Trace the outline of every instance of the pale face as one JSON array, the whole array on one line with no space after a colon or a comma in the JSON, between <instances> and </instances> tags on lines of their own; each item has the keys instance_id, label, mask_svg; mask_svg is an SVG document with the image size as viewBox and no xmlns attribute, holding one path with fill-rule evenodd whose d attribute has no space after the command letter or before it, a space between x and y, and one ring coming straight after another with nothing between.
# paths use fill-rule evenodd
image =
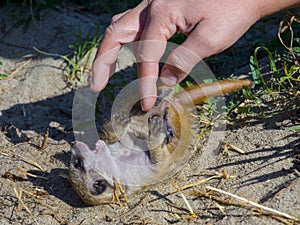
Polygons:
<instances>
[{"instance_id":1,"label":"pale face","mask_svg":"<svg viewBox=\"0 0 300 225\"><path fill-rule=\"evenodd\" d=\"M111 201L114 189L113 180L113 176L117 171L112 170L116 170L113 159L110 156L109 151L105 143L105 142L99 140L96 144L96 146L94 150L89 149L87 145L82 142L77 141L72 145L71 154L71 160L69 169L71 182L75 190L82 199L87 203L93 205L108 203ZM99 162L103 162L103 167L99 166Z\"/></svg>"}]
</instances>

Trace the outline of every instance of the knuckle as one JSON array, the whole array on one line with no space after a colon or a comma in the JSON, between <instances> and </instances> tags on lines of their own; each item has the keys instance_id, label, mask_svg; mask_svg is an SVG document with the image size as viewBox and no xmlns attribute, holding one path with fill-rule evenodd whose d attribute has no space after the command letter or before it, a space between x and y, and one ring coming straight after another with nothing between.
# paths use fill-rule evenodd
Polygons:
<instances>
[{"instance_id":1,"label":"knuckle","mask_svg":"<svg viewBox=\"0 0 300 225\"><path fill-rule=\"evenodd\" d=\"M188 60L187 60L179 54L177 54L174 52L169 55L168 64L182 71L185 71L186 72L188 66L187 63L188 65Z\"/></svg>"},{"instance_id":2,"label":"knuckle","mask_svg":"<svg viewBox=\"0 0 300 225\"><path fill-rule=\"evenodd\" d=\"M200 58L196 53L189 49L184 47L180 46L171 53L168 58L167 61L168 64L187 74L188 73L190 72L195 65L196 64L200 61Z\"/></svg>"},{"instance_id":3,"label":"knuckle","mask_svg":"<svg viewBox=\"0 0 300 225\"><path fill-rule=\"evenodd\" d=\"M222 40L217 36L219 35L211 35L210 38L207 38L205 43L206 49L207 49L213 54L215 54L220 52L224 49L221 46Z\"/></svg>"},{"instance_id":4,"label":"knuckle","mask_svg":"<svg viewBox=\"0 0 300 225\"><path fill-rule=\"evenodd\" d=\"M150 12L153 13L158 13L163 12L168 8L167 3L167 1L163 0L154 0L156 1L152 1L149 7Z\"/></svg>"},{"instance_id":5,"label":"knuckle","mask_svg":"<svg viewBox=\"0 0 300 225\"><path fill-rule=\"evenodd\" d=\"M124 12L119 13L113 16L111 20L111 23L113 23L120 19L121 18L129 13L130 13L131 9L128 10Z\"/></svg>"},{"instance_id":6,"label":"knuckle","mask_svg":"<svg viewBox=\"0 0 300 225\"><path fill-rule=\"evenodd\" d=\"M116 31L116 25L117 24L113 23L111 24L106 28L105 33L106 36L110 37L114 36L114 35Z\"/></svg>"},{"instance_id":7,"label":"knuckle","mask_svg":"<svg viewBox=\"0 0 300 225\"><path fill-rule=\"evenodd\" d=\"M117 21L122 17L127 14L127 12L131 11L129 10L127 10L127 11L114 15L111 20L111 23L115 23Z\"/></svg>"},{"instance_id":8,"label":"knuckle","mask_svg":"<svg viewBox=\"0 0 300 225\"><path fill-rule=\"evenodd\" d=\"M111 20L111 24L115 22L120 18L120 14L117 14L113 16Z\"/></svg>"},{"instance_id":9,"label":"knuckle","mask_svg":"<svg viewBox=\"0 0 300 225\"><path fill-rule=\"evenodd\" d=\"M136 58L138 62L158 62L163 54L163 52L166 47L166 43L161 41L146 41L148 40L140 42L140 43L138 47L138 51L136 53Z\"/></svg>"}]
</instances>

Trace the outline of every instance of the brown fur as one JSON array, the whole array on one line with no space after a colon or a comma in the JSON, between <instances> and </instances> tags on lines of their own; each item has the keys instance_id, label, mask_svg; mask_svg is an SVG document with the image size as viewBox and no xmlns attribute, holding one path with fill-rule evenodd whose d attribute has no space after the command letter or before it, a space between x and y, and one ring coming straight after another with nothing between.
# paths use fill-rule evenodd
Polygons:
<instances>
[{"instance_id":1,"label":"brown fur","mask_svg":"<svg viewBox=\"0 0 300 225\"><path fill-rule=\"evenodd\" d=\"M235 91L245 86L249 86L253 83L248 80L239 80L237 81L225 81L208 84L203 84L178 93L168 92L169 95L165 98L154 108L145 114L141 112L131 115L130 120L119 115L115 115L112 119L116 121L117 126L113 130L112 122L106 123L101 135L101 139L105 142L108 149L113 149L115 156L125 154L133 150L127 147L116 149L114 144L118 142L121 136L124 142L131 141L130 137L134 136L138 140L142 140L146 143L145 147L149 150L149 158L151 162L151 168L154 173L146 180L141 179L138 187L124 186L128 196L141 190L150 183L158 182L176 170L178 166L186 157L189 152L193 138L191 112L194 108L194 103L200 104L208 98ZM92 182L95 177L100 176L105 178L106 174L102 174L97 168L93 168L88 171L83 170L79 171L72 165L72 161L76 154L73 148L71 160L70 171L71 182L76 191L86 203L94 205L108 203L113 191L112 183L110 184L109 191L96 195L91 194L86 184ZM91 160L95 160L95 157L91 156ZM122 185L122 180L117 181ZM99 163L105 165L105 161ZM93 174L91 174L90 170L93 170Z\"/></svg>"}]
</instances>

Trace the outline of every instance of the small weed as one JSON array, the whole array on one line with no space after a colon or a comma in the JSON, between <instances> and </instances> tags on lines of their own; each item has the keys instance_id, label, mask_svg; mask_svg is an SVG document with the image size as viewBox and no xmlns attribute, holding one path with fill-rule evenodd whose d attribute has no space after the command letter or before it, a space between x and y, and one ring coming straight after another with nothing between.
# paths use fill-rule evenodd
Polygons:
<instances>
[{"instance_id":1,"label":"small weed","mask_svg":"<svg viewBox=\"0 0 300 225\"><path fill-rule=\"evenodd\" d=\"M6 74L0 73L0 79L7 79L8 77L8 75Z\"/></svg>"},{"instance_id":2,"label":"small weed","mask_svg":"<svg viewBox=\"0 0 300 225\"><path fill-rule=\"evenodd\" d=\"M78 38L75 44L74 45L70 45L69 48L73 49L73 51L71 55L61 55L53 53L48 53L43 51L36 48L34 48L36 51L42 54L49 56L57 57L61 58L67 63L67 67L64 69L68 72L67 73L68 80L73 80L77 78L82 81L83 76L86 71L90 69L87 66L91 58L92 50L97 47L102 37L102 35L101 34L98 38L99 27L100 29L100 23L95 30L90 30L92 31L88 32L86 36L82 37L83 36L78 36Z\"/></svg>"},{"instance_id":3,"label":"small weed","mask_svg":"<svg viewBox=\"0 0 300 225\"><path fill-rule=\"evenodd\" d=\"M246 117L256 117L258 116L250 116L254 114L253 109L253 105L249 104L245 104L245 102L252 102L256 105L259 110L261 115L259 117L264 116L264 112L262 109L259 98L260 97L255 94L254 94L252 90L248 87L244 87L241 91L234 93L234 97L231 98L229 102L225 107L225 108L227 112L226 116L227 120L231 121L236 119L237 115L241 115L243 118Z\"/></svg>"},{"instance_id":4,"label":"small weed","mask_svg":"<svg viewBox=\"0 0 300 225\"><path fill-rule=\"evenodd\" d=\"M9 77L8 74L2 73L0 73L0 80L3 79L7 79ZM0 60L0 66L4 65L3 64Z\"/></svg>"},{"instance_id":5,"label":"small weed","mask_svg":"<svg viewBox=\"0 0 300 225\"><path fill-rule=\"evenodd\" d=\"M267 47L257 47L254 51L253 57L252 55L250 58L250 67L252 74L253 79L256 85L260 86L261 85L270 93L272 93L274 88L272 87L274 86L269 87L263 76L262 72L261 71L257 55L258 55L258 51L262 49L263 50L266 52L267 52L270 62L270 71L273 75L274 73L275 78L279 85L280 88L281 81L278 78L278 71L276 66L275 61L272 55L272 54Z\"/></svg>"},{"instance_id":6,"label":"small weed","mask_svg":"<svg viewBox=\"0 0 300 225\"><path fill-rule=\"evenodd\" d=\"M263 84L264 88L270 93L275 91L280 92L283 90L288 90L293 87L292 82L298 83L300 80L300 64L299 60L300 58L300 34L299 30L300 26L300 18L297 19L294 15L288 12L286 16L280 23L280 28L278 33L278 37L281 43L284 48L284 50L280 52L276 52L272 53L267 47L257 47L254 52L250 59L250 65L253 78L257 85ZM259 50L264 50L267 54L269 58L270 66L270 72L272 76L270 79L271 86L268 86L260 71L257 55ZM274 60L273 54L276 56L278 63ZM278 89L274 89L277 87L273 85L276 84Z\"/></svg>"},{"instance_id":7,"label":"small weed","mask_svg":"<svg viewBox=\"0 0 300 225\"><path fill-rule=\"evenodd\" d=\"M246 101L254 102L259 109L261 113L259 117L263 117L267 116L262 109L260 101L263 96L267 95L271 96L276 107L280 105L278 101L279 97L286 99L285 100L285 106L281 105L282 109L287 107L291 108L297 108L296 103L291 99L289 100L287 96L293 96L286 93L297 92L297 88L299 87L300 77L300 61L299 63L300 55L300 19L290 12L288 12L280 23L277 42L280 45L274 48L275 41L271 41L270 45L263 46L259 46L254 49L253 54L250 58L250 64L249 64L253 79L255 83L255 89L251 90L248 87L243 89L240 95L238 95L229 103L228 110L228 115L229 119L234 119L238 115L244 113L250 117L257 117L251 110L251 104L240 104ZM268 71L261 71L262 67L259 62L262 57L269 59L267 64L265 61L262 63L269 65ZM292 129L297 130L299 126L297 126Z\"/></svg>"},{"instance_id":8,"label":"small weed","mask_svg":"<svg viewBox=\"0 0 300 225\"><path fill-rule=\"evenodd\" d=\"M69 77L72 81L76 76L76 75L79 71L81 72L81 76L83 75L82 72L90 68L86 68L91 58L92 50L97 47L99 43L102 38L102 35L98 36L100 25L99 23L95 30L91 30L84 36L79 35L75 44L68 47L74 50L74 58L72 66L69 71ZM87 57L84 64L85 65L80 66L80 65L86 55Z\"/></svg>"},{"instance_id":9,"label":"small weed","mask_svg":"<svg viewBox=\"0 0 300 225\"><path fill-rule=\"evenodd\" d=\"M300 131L300 124L299 126L295 126L288 129L288 130L295 131Z\"/></svg>"},{"instance_id":10,"label":"small weed","mask_svg":"<svg viewBox=\"0 0 300 225\"><path fill-rule=\"evenodd\" d=\"M186 39L186 36L180 32L176 32L171 38L169 41L178 45L182 44Z\"/></svg>"}]
</instances>

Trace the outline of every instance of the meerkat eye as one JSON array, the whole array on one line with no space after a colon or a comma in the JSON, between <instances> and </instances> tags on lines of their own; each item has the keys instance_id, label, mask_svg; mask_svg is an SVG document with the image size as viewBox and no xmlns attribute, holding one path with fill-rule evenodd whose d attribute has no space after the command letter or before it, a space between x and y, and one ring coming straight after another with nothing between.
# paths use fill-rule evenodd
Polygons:
<instances>
[{"instance_id":1,"label":"meerkat eye","mask_svg":"<svg viewBox=\"0 0 300 225\"><path fill-rule=\"evenodd\" d=\"M73 164L76 169L80 169L80 170L84 168L83 162L80 158L76 158L75 160L74 158Z\"/></svg>"},{"instance_id":2,"label":"meerkat eye","mask_svg":"<svg viewBox=\"0 0 300 225\"><path fill-rule=\"evenodd\" d=\"M95 194L99 195L101 194L106 190L107 186L108 183L104 180L97 180L93 185L94 190L92 191L94 195Z\"/></svg>"}]
</instances>

